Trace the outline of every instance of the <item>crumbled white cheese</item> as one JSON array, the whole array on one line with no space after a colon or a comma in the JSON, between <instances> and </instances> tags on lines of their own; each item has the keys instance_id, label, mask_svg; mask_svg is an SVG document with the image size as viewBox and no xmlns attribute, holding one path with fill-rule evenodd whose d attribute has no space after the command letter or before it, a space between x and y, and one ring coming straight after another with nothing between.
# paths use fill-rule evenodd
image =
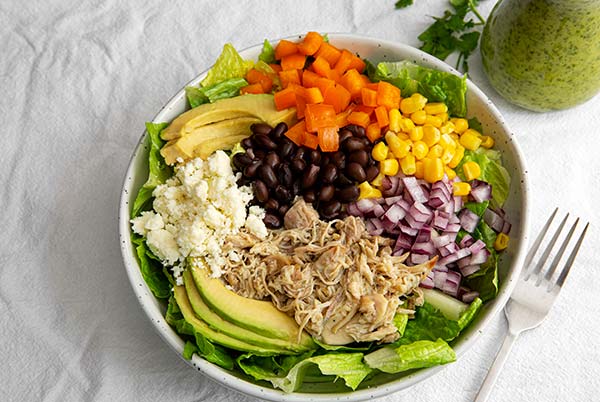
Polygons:
<instances>
[{"instance_id":1,"label":"crumbled white cheese","mask_svg":"<svg viewBox=\"0 0 600 402\"><path fill-rule=\"evenodd\" d=\"M263 221L266 212L258 206L253 206L246 212L247 206L253 197L251 188L247 186L238 187L236 183L239 173L235 175L232 170L229 157L222 151L217 151L205 161L199 158L176 166L174 176L161 185L157 186L153 193L155 199L153 205L154 211L148 211L131 221L134 232L146 236L148 245L154 254L167 266L173 266L172 270L179 283L186 257L203 257L212 270L212 276L217 277L221 275L221 270L225 263L222 249L226 236L238 233L241 228L245 226L249 232L260 238L265 238L268 233Z\"/></svg>"}]
</instances>

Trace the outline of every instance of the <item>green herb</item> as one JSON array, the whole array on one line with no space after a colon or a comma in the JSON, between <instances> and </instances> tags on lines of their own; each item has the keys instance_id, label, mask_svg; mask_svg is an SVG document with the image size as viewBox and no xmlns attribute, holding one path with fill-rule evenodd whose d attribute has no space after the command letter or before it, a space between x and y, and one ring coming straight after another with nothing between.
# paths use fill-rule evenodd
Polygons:
<instances>
[{"instance_id":1,"label":"green herb","mask_svg":"<svg viewBox=\"0 0 600 402\"><path fill-rule=\"evenodd\" d=\"M446 10L442 17L434 17L435 22L422 33L418 37L423 43L420 49L444 61L451 54L457 51L459 53L456 65L457 70L461 67L464 72L468 72L468 59L471 54L477 47L480 35L477 27L484 25L485 20L478 12L476 8L479 2L478 0L449 0L453 10ZM473 19L468 17L469 13L474 14L477 18L478 22L473 21Z\"/></svg>"},{"instance_id":2,"label":"green herb","mask_svg":"<svg viewBox=\"0 0 600 402\"><path fill-rule=\"evenodd\" d=\"M398 9L405 8L413 4L413 0L397 0L395 4L395 8Z\"/></svg>"}]
</instances>

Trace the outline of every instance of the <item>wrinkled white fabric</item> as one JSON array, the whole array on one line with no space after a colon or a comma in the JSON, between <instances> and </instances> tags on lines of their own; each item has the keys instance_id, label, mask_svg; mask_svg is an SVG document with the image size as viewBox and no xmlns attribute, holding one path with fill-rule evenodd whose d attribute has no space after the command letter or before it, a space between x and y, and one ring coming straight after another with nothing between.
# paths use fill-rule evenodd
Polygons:
<instances>
[{"instance_id":1,"label":"wrinkled white fabric","mask_svg":"<svg viewBox=\"0 0 600 402\"><path fill-rule=\"evenodd\" d=\"M394 11L392 1L173 1L0 0L0 143L2 167L0 171L0 356L0 401L228 401L232 400L253 401L208 380L191 368L160 339L138 305L126 276L118 244L117 223L118 200L126 166L145 124L175 92L214 61L225 41L241 49L274 38L308 31L360 33L418 46L417 35L431 22L430 15L441 15L447 0L421 0L406 10ZM600 97L568 111L540 115L511 106L488 86L477 53L471 59L471 77L497 104L518 138L529 167L532 234L540 228L555 205L593 222L588 236L562 295L541 328L524 335L517 343L493 392L492 401L595 401L600 384L600 351L597 334L600 330L600 286L598 241L600 186ZM433 378L381 401L472 401L506 330L504 318L499 314L475 346L465 356ZM481 2L480 11L487 16L494 1Z\"/></svg>"}]
</instances>

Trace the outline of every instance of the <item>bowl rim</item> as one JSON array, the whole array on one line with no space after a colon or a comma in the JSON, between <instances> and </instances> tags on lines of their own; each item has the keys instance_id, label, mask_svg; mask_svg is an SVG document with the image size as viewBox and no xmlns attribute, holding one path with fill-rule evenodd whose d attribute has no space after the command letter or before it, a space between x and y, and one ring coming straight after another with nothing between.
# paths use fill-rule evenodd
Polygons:
<instances>
[{"instance_id":1,"label":"bowl rim","mask_svg":"<svg viewBox=\"0 0 600 402\"><path fill-rule=\"evenodd\" d=\"M185 361L212 380L230 389L248 395L272 401L357 401L380 397L405 389L438 373L450 365L436 366L419 370L408 375L389 382L369 388L341 393L293 393L289 394L246 381L211 363L194 355L191 361L183 359L182 353L184 345L183 341L167 323L158 306L158 302L150 291L142 277L130 237L131 233L129 203L130 191L135 173L135 161L138 153L144 151L144 143L148 132L144 130L130 158L123 182L119 204L119 238L122 257L129 281L142 308L161 338ZM471 80L467 79L467 89L483 102L509 139L514 152L516 171L520 173L521 201L520 208L522 212L519 224L521 230L518 238L512 240L521 246L516 250L503 286L492 303L493 307L470 328L470 336L459 340L453 347L457 360L470 349L481 336L489 324L504 307L513 290L522 268L528 241L529 219L528 197L529 189L525 159L515 136L494 104ZM333 32L327 34L331 41L344 40L356 41L365 46L378 46L385 49L390 49L414 56L433 65L438 69L460 75L458 71L439 59L411 46L401 43L360 34ZM168 101L153 118L152 122L165 121L160 117L174 107L185 94L185 87L197 84L208 73L206 69L190 81L172 97ZM245 48L238 53L243 54L258 50L263 44L257 44ZM281 39L296 39L304 35L297 34L269 41L275 42Z\"/></svg>"}]
</instances>

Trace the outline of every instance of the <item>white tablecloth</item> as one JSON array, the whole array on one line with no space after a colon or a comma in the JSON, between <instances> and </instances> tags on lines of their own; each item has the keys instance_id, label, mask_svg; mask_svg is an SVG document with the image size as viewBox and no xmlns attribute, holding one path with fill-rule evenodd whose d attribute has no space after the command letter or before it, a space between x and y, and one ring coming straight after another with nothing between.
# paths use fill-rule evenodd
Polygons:
<instances>
[{"instance_id":1,"label":"white tablecloth","mask_svg":"<svg viewBox=\"0 0 600 402\"><path fill-rule=\"evenodd\" d=\"M117 400L206 401L250 400L202 377L162 342L138 304L126 276L118 244L117 205L125 169L145 124L176 91L215 60L224 42L231 42L239 49L273 38L309 31L358 33L418 45L417 35L448 5L446 0L419 0L410 8L395 12L392 0L333 2L305 1L156 1L4 0L0 2L0 144L1 148L0 304L0 401L113 401ZM598 241L600 185L600 96L572 110L538 115L509 105L491 89L482 72L478 53L471 58L471 79L493 98L517 136L529 165L532 234L537 230L556 205L592 222L590 232L564 290L544 325L519 339L493 393L492 401L597 401L600 384L600 293ZM472 401L507 328L500 314L477 344L464 357L431 379L381 401ZM483 1L479 9L487 16L494 1Z\"/></svg>"}]
</instances>

